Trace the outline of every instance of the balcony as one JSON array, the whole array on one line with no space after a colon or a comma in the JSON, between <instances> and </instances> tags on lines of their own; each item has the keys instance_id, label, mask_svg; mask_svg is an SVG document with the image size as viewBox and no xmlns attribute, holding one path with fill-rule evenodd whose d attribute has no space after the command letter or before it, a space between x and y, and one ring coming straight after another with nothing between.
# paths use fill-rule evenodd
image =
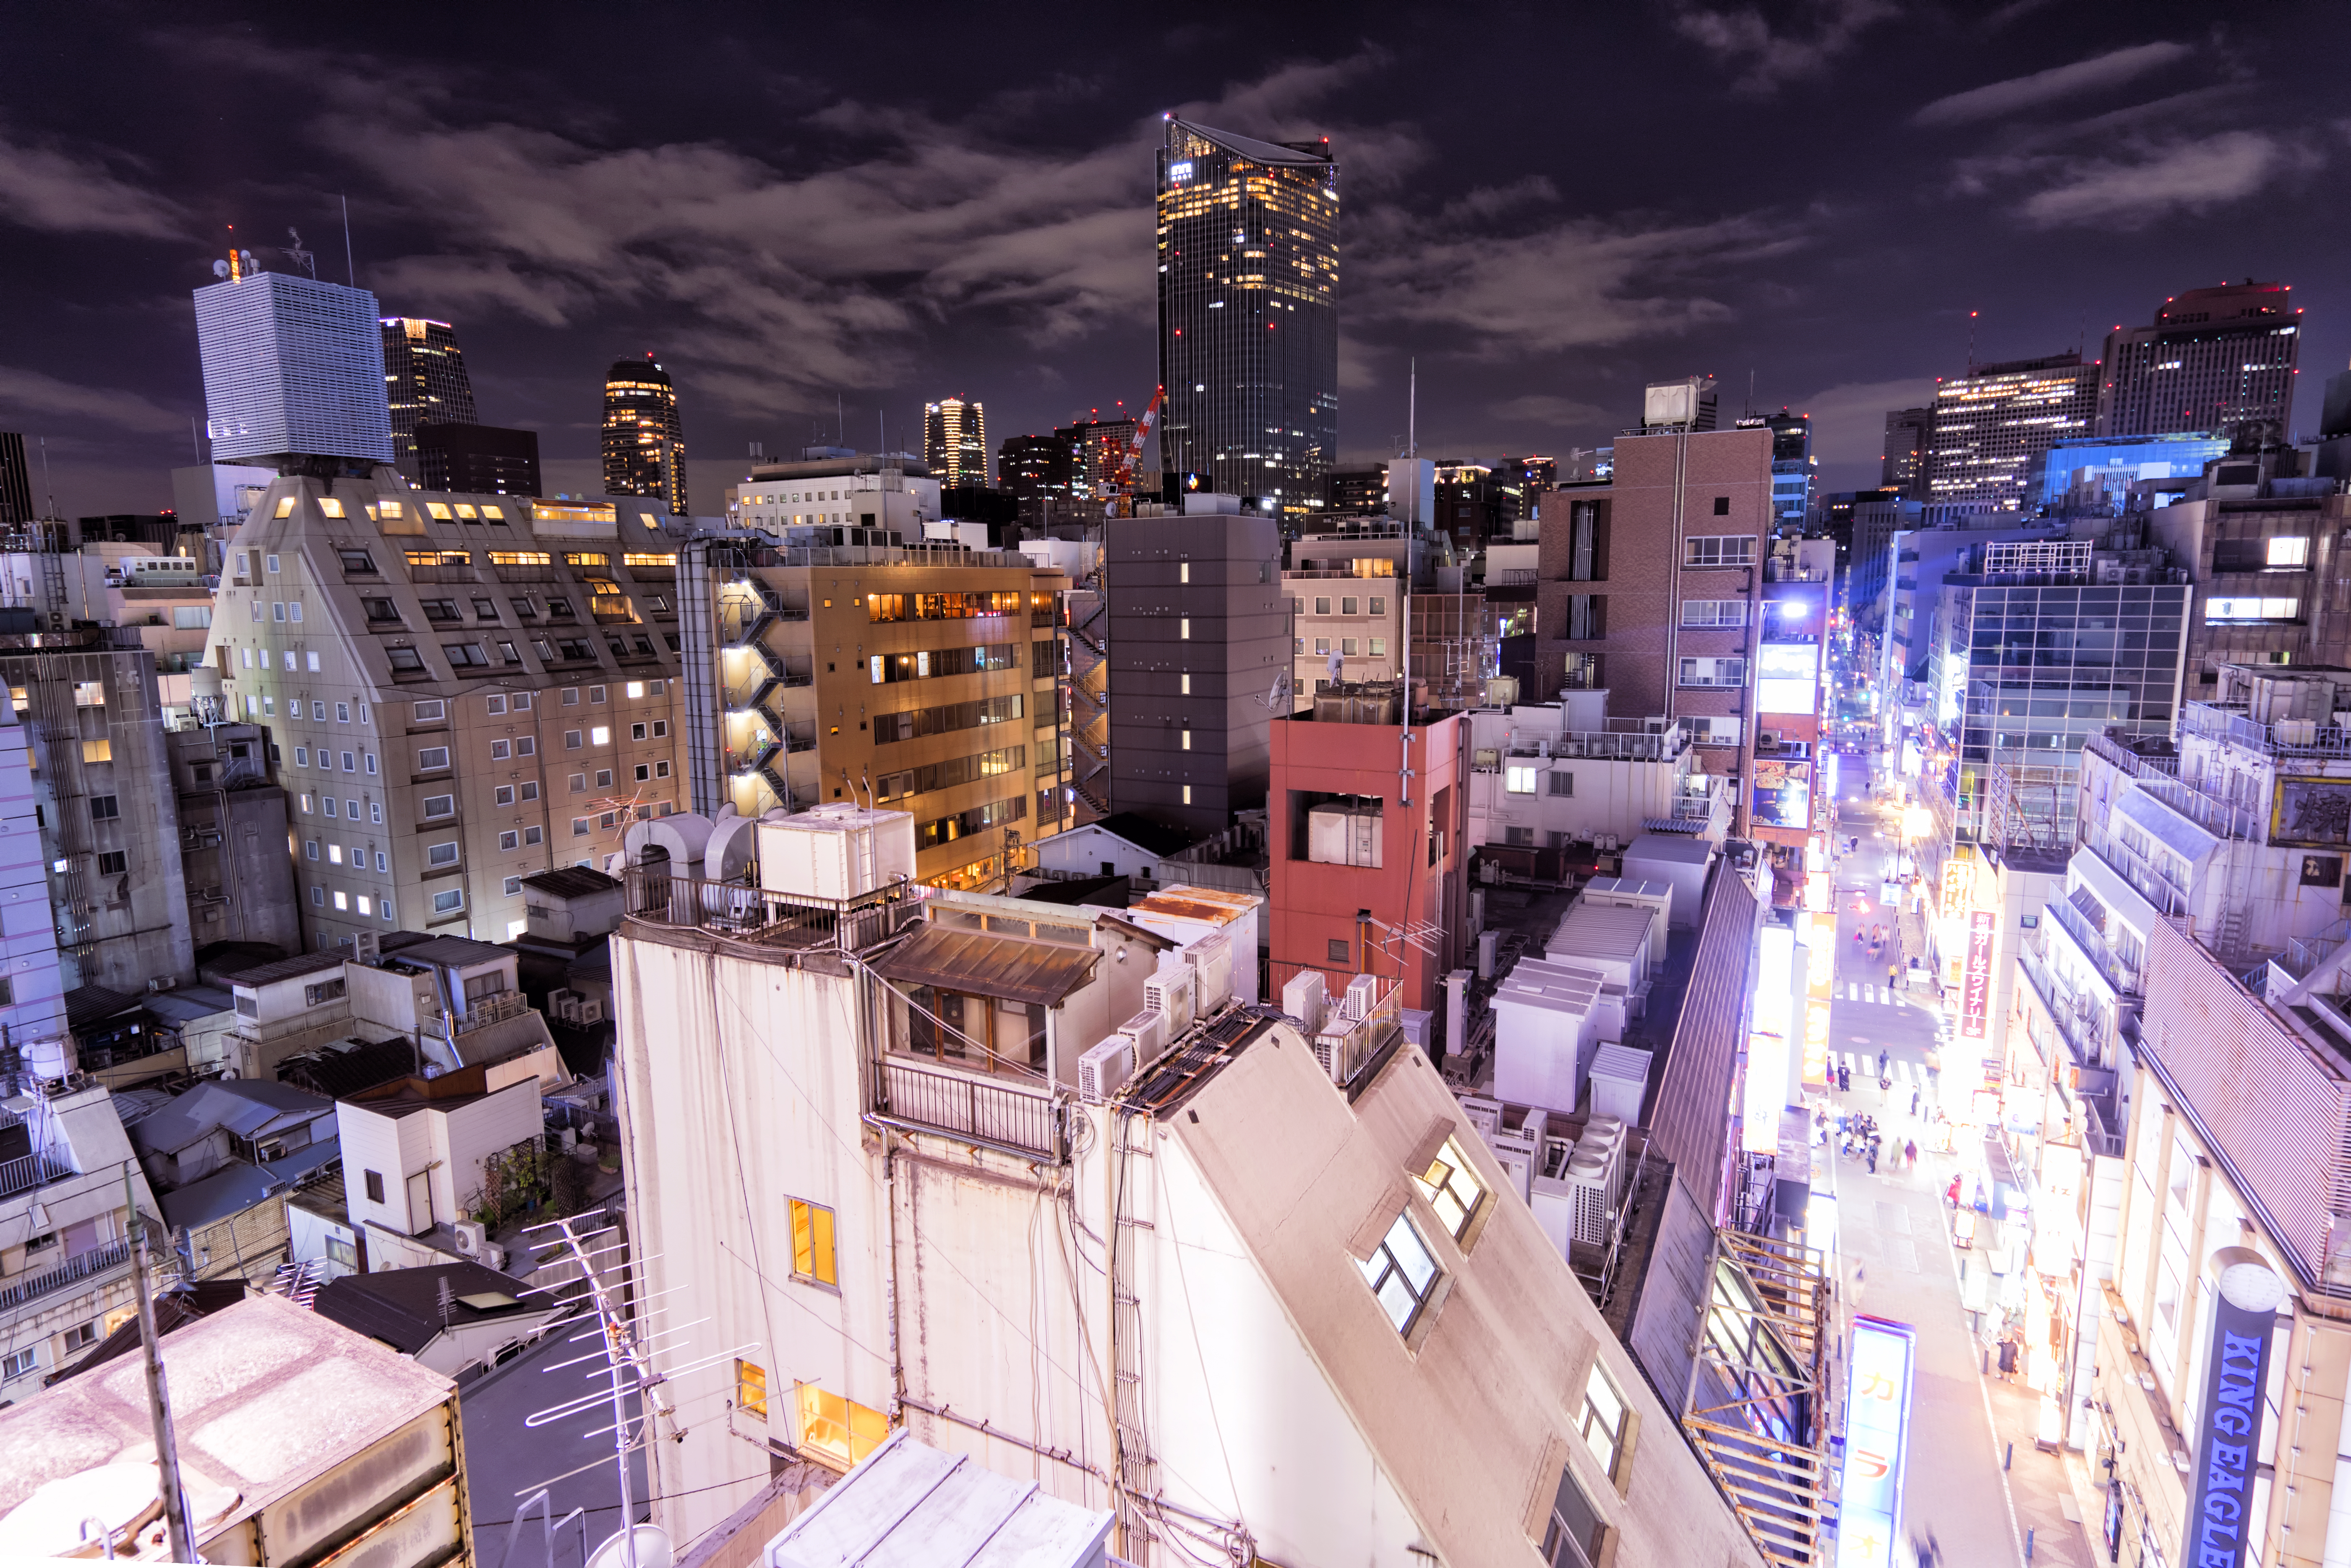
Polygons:
<instances>
[{"instance_id":1,"label":"balcony","mask_svg":"<svg viewBox=\"0 0 2351 1568\"><path fill-rule=\"evenodd\" d=\"M521 1015L530 1009L526 995L519 991L505 991L473 999L469 1004L465 1016L456 1019L453 1034L447 1014L438 1012L419 1020L420 1031L446 1040L458 1039L495 1024Z\"/></svg>"},{"instance_id":2,"label":"balcony","mask_svg":"<svg viewBox=\"0 0 2351 1568\"><path fill-rule=\"evenodd\" d=\"M2065 1042L2075 1067L2098 1067L2107 1064L2106 1006L2094 996L2067 988L2057 977L2052 966L2035 944L2025 944L2018 949L2019 967ZM2119 1008L2115 1019L2117 1040L2126 1040L2134 1036L2135 1007Z\"/></svg>"},{"instance_id":3,"label":"balcony","mask_svg":"<svg viewBox=\"0 0 2351 1568\"><path fill-rule=\"evenodd\" d=\"M776 893L736 883L716 883L669 874L663 862L624 867L625 911L630 917L653 925L707 931L778 947L856 951L891 935L921 914L921 889L900 883L847 901Z\"/></svg>"},{"instance_id":4,"label":"balcony","mask_svg":"<svg viewBox=\"0 0 2351 1568\"><path fill-rule=\"evenodd\" d=\"M2104 979L2118 992L2133 996L2144 995L2143 980L2137 967L2125 963L2076 906L2061 897L2043 905L2043 917L2053 921L2081 950Z\"/></svg>"},{"instance_id":5,"label":"balcony","mask_svg":"<svg viewBox=\"0 0 2351 1568\"><path fill-rule=\"evenodd\" d=\"M2191 702L2182 706L2179 721L2180 731L2231 741L2270 754L2294 754L2351 758L2351 729L2308 720L2288 720L2265 725L2250 717L2244 706Z\"/></svg>"},{"instance_id":6,"label":"balcony","mask_svg":"<svg viewBox=\"0 0 2351 1568\"><path fill-rule=\"evenodd\" d=\"M104 1274L131 1261L132 1243L123 1239L99 1246L47 1272L27 1278L0 1289L0 1312L15 1312L25 1304Z\"/></svg>"},{"instance_id":7,"label":"balcony","mask_svg":"<svg viewBox=\"0 0 2351 1568\"><path fill-rule=\"evenodd\" d=\"M0 1163L0 1198L4 1198L76 1174L69 1168L38 1153L33 1153Z\"/></svg>"},{"instance_id":8,"label":"balcony","mask_svg":"<svg viewBox=\"0 0 2351 1568\"><path fill-rule=\"evenodd\" d=\"M590 601L590 613L595 620L603 623L633 622L635 618L627 597L620 594L592 595Z\"/></svg>"},{"instance_id":9,"label":"balcony","mask_svg":"<svg viewBox=\"0 0 2351 1568\"><path fill-rule=\"evenodd\" d=\"M902 1057L883 1058L876 1119L911 1130L940 1133L1024 1157L1062 1164L1067 1158L1061 1108L1050 1086L1011 1082L922 1065Z\"/></svg>"}]
</instances>

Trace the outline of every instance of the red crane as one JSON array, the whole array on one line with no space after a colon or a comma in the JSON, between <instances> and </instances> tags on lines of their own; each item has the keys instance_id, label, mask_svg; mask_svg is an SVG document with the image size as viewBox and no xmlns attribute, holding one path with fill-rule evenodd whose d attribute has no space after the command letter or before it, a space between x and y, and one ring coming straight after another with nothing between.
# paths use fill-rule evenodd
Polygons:
<instances>
[{"instance_id":1,"label":"red crane","mask_svg":"<svg viewBox=\"0 0 2351 1568\"><path fill-rule=\"evenodd\" d=\"M1145 443L1155 424L1165 390L1163 385L1155 388L1155 392L1136 423L1134 433L1110 479L1108 486L1114 504L1123 504L1131 512L1132 500L1131 488L1135 467Z\"/></svg>"}]
</instances>

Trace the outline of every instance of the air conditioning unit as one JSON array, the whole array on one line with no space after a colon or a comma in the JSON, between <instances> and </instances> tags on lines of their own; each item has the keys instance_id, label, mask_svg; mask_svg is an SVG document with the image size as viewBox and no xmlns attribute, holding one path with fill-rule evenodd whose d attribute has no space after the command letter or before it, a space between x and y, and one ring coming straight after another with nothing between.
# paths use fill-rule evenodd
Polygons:
<instances>
[{"instance_id":1,"label":"air conditioning unit","mask_svg":"<svg viewBox=\"0 0 2351 1568\"><path fill-rule=\"evenodd\" d=\"M363 931L355 935L353 942L353 956L356 961L373 966L380 959L380 935L372 931Z\"/></svg>"},{"instance_id":2,"label":"air conditioning unit","mask_svg":"<svg viewBox=\"0 0 2351 1568\"><path fill-rule=\"evenodd\" d=\"M1297 1020L1305 1033L1311 1037L1319 1032L1324 1021L1327 1004L1325 977L1320 969L1306 969L1299 972L1284 983L1281 994L1281 1008L1284 1014Z\"/></svg>"},{"instance_id":3,"label":"air conditioning unit","mask_svg":"<svg viewBox=\"0 0 2351 1568\"><path fill-rule=\"evenodd\" d=\"M1218 932L1198 939L1184 949L1184 956L1196 976L1196 1014L1204 1018L1217 1011L1233 995L1233 957L1230 934Z\"/></svg>"},{"instance_id":4,"label":"air conditioning unit","mask_svg":"<svg viewBox=\"0 0 2351 1568\"><path fill-rule=\"evenodd\" d=\"M479 1259L485 1249L486 1233L485 1225L472 1221L458 1221L454 1225L456 1249L462 1257Z\"/></svg>"},{"instance_id":5,"label":"air conditioning unit","mask_svg":"<svg viewBox=\"0 0 2351 1568\"><path fill-rule=\"evenodd\" d=\"M1381 988L1378 978L1369 974L1358 974L1351 979L1345 990L1341 1009L1343 1016L1352 1020L1359 1021L1368 1019L1376 1006Z\"/></svg>"},{"instance_id":6,"label":"air conditioning unit","mask_svg":"<svg viewBox=\"0 0 2351 1568\"><path fill-rule=\"evenodd\" d=\"M567 1127L559 1130L557 1134L559 1150L568 1154L575 1148L579 1141L579 1134L575 1128Z\"/></svg>"},{"instance_id":7,"label":"air conditioning unit","mask_svg":"<svg viewBox=\"0 0 2351 1568\"><path fill-rule=\"evenodd\" d=\"M479 1260L486 1267L502 1272L507 1267L507 1250L503 1245L485 1243L480 1249Z\"/></svg>"},{"instance_id":8,"label":"air conditioning unit","mask_svg":"<svg viewBox=\"0 0 2351 1568\"><path fill-rule=\"evenodd\" d=\"M1155 1009L1146 1009L1120 1026L1117 1033L1131 1042L1134 1051L1137 1068L1155 1060L1165 1048L1168 1042L1165 1014Z\"/></svg>"},{"instance_id":9,"label":"air conditioning unit","mask_svg":"<svg viewBox=\"0 0 2351 1568\"><path fill-rule=\"evenodd\" d=\"M1134 1073L1137 1061L1134 1042L1123 1034L1110 1037L1081 1056L1079 1065L1079 1088L1081 1097L1092 1103L1104 1103L1115 1095Z\"/></svg>"},{"instance_id":10,"label":"air conditioning unit","mask_svg":"<svg viewBox=\"0 0 2351 1568\"><path fill-rule=\"evenodd\" d=\"M1194 1018L1195 977L1191 968L1173 953L1162 956L1161 967L1144 981L1144 998L1145 1011L1155 1010L1165 1017L1168 1039L1178 1039L1190 1028Z\"/></svg>"}]
</instances>

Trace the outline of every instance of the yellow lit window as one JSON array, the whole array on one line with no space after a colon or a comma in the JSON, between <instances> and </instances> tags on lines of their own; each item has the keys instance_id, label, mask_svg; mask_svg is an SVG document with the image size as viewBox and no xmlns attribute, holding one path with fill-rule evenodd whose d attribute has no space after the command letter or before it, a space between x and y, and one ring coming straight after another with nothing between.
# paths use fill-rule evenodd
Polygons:
<instances>
[{"instance_id":1,"label":"yellow lit window","mask_svg":"<svg viewBox=\"0 0 2351 1568\"><path fill-rule=\"evenodd\" d=\"M82 759L85 763L111 761L110 738L97 738L81 741Z\"/></svg>"},{"instance_id":2,"label":"yellow lit window","mask_svg":"<svg viewBox=\"0 0 2351 1568\"><path fill-rule=\"evenodd\" d=\"M675 552L626 552L623 557L624 564L631 568L674 568L675 563Z\"/></svg>"},{"instance_id":3,"label":"yellow lit window","mask_svg":"<svg viewBox=\"0 0 2351 1568\"><path fill-rule=\"evenodd\" d=\"M801 1384L798 1388L800 1448L848 1467L862 1459L888 1437L887 1417L878 1412L827 1392L815 1385Z\"/></svg>"},{"instance_id":4,"label":"yellow lit window","mask_svg":"<svg viewBox=\"0 0 2351 1568\"><path fill-rule=\"evenodd\" d=\"M793 1271L796 1276L829 1286L838 1285L834 1230L834 1214L831 1209L793 1198L789 1203L793 1241Z\"/></svg>"},{"instance_id":5,"label":"yellow lit window","mask_svg":"<svg viewBox=\"0 0 2351 1568\"><path fill-rule=\"evenodd\" d=\"M472 505L460 503L455 505L455 509L457 517L462 520L476 520L478 515L475 507Z\"/></svg>"},{"instance_id":6,"label":"yellow lit window","mask_svg":"<svg viewBox=\"0 0 2351 1568\"><path fill-rule=\"evenodd\" d=\"M452 520L452 514L448 507L443 503L428 502L424 504L428 514L435 519L444 521Z\"/></svg>"},{"instance_id":7,"label":"yellow lit window","mask_svg":"<svg viewBox=\"0 0 2351 1568\"><path fill-rule=\"evenodd\" d=\"M346 514L340 499L330 497L319 498L319 505L322 515L329 518L343 518Z\"/></svg>"},{"instance_id":8,"label":"yellow lit window","mask_svg":"<svg viewBox=\"0 0 2351 1568\"><path fill-rule=\"evenodd\" d=\"M378 503L378 511L382 517L399 518L403 516L402 503L391 500L384 500Z\"/></svg>"},{"instance_id":9,"label":"yellow lit window","mask_svg":"<svg viewBox=\"0 0 2351 1568\"><path fill-rule=\"evenodd\" d=\"M1466 1231L1487 1196L1483 1186L1471 1172L1456 1140L1448 1138L1436 1158L1425 1171L1414 1174L1416 1185L1449 1233L1458 1240Z\"/></svg>"},{"instance_id":10,"label":"yellow lit window","mask_svg":"<svg viewBox=\"0 0 2351 1568\"><path fill-rule=\"evenodd\" d=\"M542 551L491 551L491 561L496 566L507 566L546 567L551 563L551 554Z\"/></svg>"},{"instance_id":11,"label":"yellow lit window","mask_svg":"<svg viewBox=\"0 0 2351 1568\"><path fill-rule=\"evenodd\" d=\"M768 1418L767 1375L764 1368L738 1358L735 1362L737 1380L736 1402L738 1408L763 1420Z\"/></svg>"},{"instance_id":12,"label":"yellow lit window","mask_svg":"<svg viewBox=\"0 0 2351 1568\"><path fill-rule=\"evenodd\" d=\"M504 521L503 510L498 505L484 504L480 509L482 517L487 519L498 521Z\"/></svg>"},{"instance_id":13,"label":"yellow lit window","mask_svg":"<svg viewBox=\"0 0 2351 1568\"><path fill-rule=\"evenodd\" d=\"M577 569L609 569L609 556L603 553L589 552L567 552L565 558L566 565Z\"/></svg>"}]
</instances>

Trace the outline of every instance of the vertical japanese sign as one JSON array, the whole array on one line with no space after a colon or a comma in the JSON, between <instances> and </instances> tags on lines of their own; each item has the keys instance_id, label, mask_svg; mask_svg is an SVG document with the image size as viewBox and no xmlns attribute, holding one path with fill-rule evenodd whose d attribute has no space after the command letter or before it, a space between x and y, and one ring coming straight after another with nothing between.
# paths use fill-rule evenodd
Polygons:
<instances>
[{"instance_id":1,"label":"vertical japanese sign","mask_svg":"<svg viewBox=\"0 0 2351 1568\"><path fill-rule=\"evenodd\" d=\"M1778 1150L1781 1113L1789 1100L1788 1074L1794 1033L1794 985L1797 978L1795 933L1788 926L1766 925L1759 932L1746 1080L1743 1089L1741 1147L1747 1153L1774 1153Z\"/></svg>"},{"instance_id":2,"label":"vertical japanese sign","mask_svg":"<svg viewBox=\"0 0 2351 1568\"><path fill-rule=\"evenodd\" d=\"M1829 1082L1831 1006L1834 980L1835 916L1831 914L1813 915L1807 956L1805 1021L1802 1051L1802 1083L1811 1087L1826 1088Z\"/></svg>"},{"instance_id":3,"label":"vertical japanese sign","mask_svg":"<svg viewBox=\"0 0 2351 1568\"><path fill-rule=\"evenodd\" d=\"M1961 1035L1966 1039L1979 1041L1987 1038L1998 915L1994 911L1976 910L1970 913L1967 951L1961 978Z\"/></svg>"},{"instance_id":4,"label":"vertical japanese sign","mask_svg":"<svg viewBox=\"0 0 2351 1568\"><path fill-rule=\"evenodd\" d=\"M1904 1469L1914 1358L1914 1330L1908 1325L1857 1314L1853 1322L1836 1568L1891 1568L1900 1533Z\"/></svg>"},{"instance_id":5,"label":"vertical japanese sign","mask_svg":"<svg viewBox=\"0 0 2351 1568\"><path fill-rule=\"evenodd\" d=\"M2259 1522L2251 1512L2269 1358L2277 1312L2285 1296L2284 1282L2247 1249L2226 1248L2214 1259L2242 1258L2220 1268L2192 1480L2193 1503L2183 1527L2182 1561L2190 1563L2243 1563L2249 1544L2257 1544Z\"/></svg>"}]
</instances>

